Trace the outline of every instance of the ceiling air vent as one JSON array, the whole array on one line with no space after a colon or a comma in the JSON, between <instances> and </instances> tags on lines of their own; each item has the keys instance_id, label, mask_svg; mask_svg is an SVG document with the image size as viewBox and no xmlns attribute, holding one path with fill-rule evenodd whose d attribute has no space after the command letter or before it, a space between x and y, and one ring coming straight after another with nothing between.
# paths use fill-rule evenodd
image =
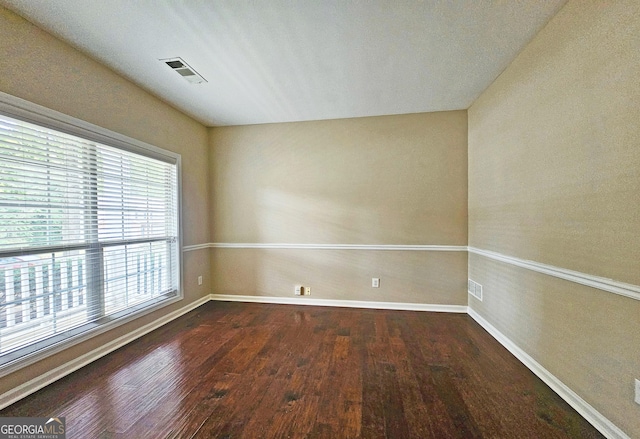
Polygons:
<instances>
[{"instance_id":1,"label":"ceiling air vent","mask_svg":"<svg viewBox=\"0 0 640 439\"><path fill-rule=\"evenodd\" d=\"M188 81L195 84L199 84L207 81L201 76L183 60L179 58L166 59L162 59L159 61L163 62L172 69L178 73Z\"/></svg>"}]
</instances>

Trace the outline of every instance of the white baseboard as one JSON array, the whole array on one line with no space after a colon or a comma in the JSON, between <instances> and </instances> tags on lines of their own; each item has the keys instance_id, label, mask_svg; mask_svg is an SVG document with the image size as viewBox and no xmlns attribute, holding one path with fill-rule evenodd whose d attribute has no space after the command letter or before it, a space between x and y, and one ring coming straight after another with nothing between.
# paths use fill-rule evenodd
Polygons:
<instances>
[{"instance_id":1,"label":"white baseboard","mask_svg":"<svg viewBox=\"0 0 640 439\"><path fill-rule=\"evenodd\" d=\"M155 321L139 328L102 346L0 395L0 410L123 346L179 317L209 301L226 301L283 304L399 310L442 312L455 313L467 313L520 361L577 411L582 416L609 439L631 439L626 434L531 357L470 307L458 305L450 305L342 300L261 296L250 296L215 294L210 294L166 315Z\"/></svg>"},{"instance_id":2,"label":"white baseboard","mask_svg":"<svg viewBox=\"0 0 640 439\"><path fill-rule=\"evenodd\" d=\"M582 416L605 436L610 439L631 439L625 433L594 408L568 387L497 329L470 307L468 307L468 314L521 362L528 368L570 405Z\"/></svg>"},{"instance_id":3,"label":"white baseboard","mask_svg":"<svg viewBox=\"0 0 640 439\"><path fill-rule=\"evenodd\" d=\"M0 395L0 410L58 380L69 374L162 326L211 300L284 304L298 304L322 306L365 308L441 312L467 313L467 306L445 305L435 305L408 303L351 301L347 300L330 300L322 299L252 296L224 295L211 294L195 301L154 321L112 341L77 358L53 369L38 377L28 381Z\"/></svg>"},{"instance_id":4,"label":"white baseboard","mask_svg":"<svg viewBox=\"0 0 640 439\"><path fill-rule=\"evenodd\" d=\"M38 377L24 383L0 395L0 409L4 408L25 397L62 378L67 375L125 345L146 334L164 325L198 307L210 300L208 295L191 303L156 320L112 341L73 360L55 368Z\"/></svg>"},{"instance_id":5,"label":"white baseboard","mask_svg":"<svg viewBox=\"0 0 640 439\"><path fill-rule=\"evenodd\" d=\"M284 297L262 296L232 295L218 294L211 294L209 299L217 301L251 302L258 303L283 304L324 306L337 307L361 308L376 309L401 310L441 312L454 313L467 313L467 306L459 305L449 305L410 303L343 300L319 299L307 297Z\"/></svg>"}]
</instances>

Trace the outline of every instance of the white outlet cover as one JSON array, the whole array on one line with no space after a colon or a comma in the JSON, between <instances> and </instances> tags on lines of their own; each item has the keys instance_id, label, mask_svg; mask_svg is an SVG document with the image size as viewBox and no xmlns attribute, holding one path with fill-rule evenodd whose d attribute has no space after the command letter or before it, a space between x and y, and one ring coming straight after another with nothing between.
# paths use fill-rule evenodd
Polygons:
<instances>
[{"instance_id":1,"label":"white outlet cover","mask_svg":"<svg viewBox=\"0 0 640 439\"><path fill-rule=\"evenodd\" d=\"M636 379L635 380L635 397L634 401L638 404L640 404L640 380Z\"/></svg>"},{"instance_id":2,"label":"white outlet cover","mask_svg":"<svg viewBox=\"0 0 640 439\"><path fill-rule=\"evenodd\" d=\"M379 288L380 284L380 279L378 278L372 278L372 287L375 288Z\"/></svg>"}]
</instances>

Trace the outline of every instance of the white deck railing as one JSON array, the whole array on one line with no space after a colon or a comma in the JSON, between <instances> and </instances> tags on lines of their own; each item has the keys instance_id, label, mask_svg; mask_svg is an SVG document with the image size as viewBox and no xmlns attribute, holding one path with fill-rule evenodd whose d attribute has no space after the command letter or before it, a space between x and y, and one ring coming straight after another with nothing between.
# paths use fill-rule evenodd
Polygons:
<instances>
[{"instance_id":1,"label":"white deck railing","mask_svg":"<svg viewBox=\"0 0 640 439\"><path fill-rule=\"evenodd\" d=\"M87 261L83 251L75 251L75 254L68 254L54 258L54 254L41 254L17 258L0 258L0 354L7 352L80 325L100 316L95 310L88 309L88 304L92 303L87 284ZM149 247L141 252L139 243L136 251L124 258L112 252L103 252L103 294L96 300L101 303L102 313L110 314L158 296L170 286L166 277L166 258L164 252L154 251ZM126 251L127 244L121 250Z\"/></svg>"}]
</instances>

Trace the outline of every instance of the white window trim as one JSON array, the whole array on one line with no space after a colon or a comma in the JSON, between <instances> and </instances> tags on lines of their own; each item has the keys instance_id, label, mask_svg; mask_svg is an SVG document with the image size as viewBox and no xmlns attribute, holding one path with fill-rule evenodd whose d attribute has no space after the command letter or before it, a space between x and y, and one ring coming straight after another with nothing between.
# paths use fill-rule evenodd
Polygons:
<instances>
[{"instance_id":1,"label":"white window trim","mask_svg":"<svg viewBox=\"0 0 640 439\"><path fill-rule=\"evenodd\" d=\"M182 218L181 155L132 138L25 100L0 91L0 113L2 114L100 143L161 160L169 158L175 160L177 168L178 240L178 249L177 253L179 274L178 279L178 292L174 297L162 300L158 303L130 313L111 322L98 325L94 328L88 330L27 354L15 360L0 366L0 378L37 362L45 359L76 345L172 304L180 301L184 298L183 287L183 268L182 245L183 241Z\"/></svg>"}]
</instances>

